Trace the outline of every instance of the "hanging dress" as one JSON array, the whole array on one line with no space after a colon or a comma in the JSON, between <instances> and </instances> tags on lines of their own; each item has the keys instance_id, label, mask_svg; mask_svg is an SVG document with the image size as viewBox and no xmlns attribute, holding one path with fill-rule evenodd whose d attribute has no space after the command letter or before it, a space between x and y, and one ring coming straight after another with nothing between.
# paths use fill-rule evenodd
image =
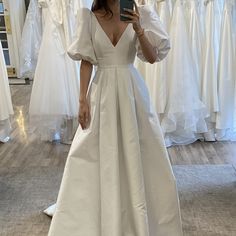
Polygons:
<instances>
[{"instance_id":1,"label":"hanging dress","mask_svg":"<svg viewBox=\"0 0 236 236\"><path fill-rule=\"evenodd\" d=\"M23 0L8 0L9 7L11 28L13 33L12 34L13 44L14 64L16 68L17 77L20 77L20 56L21 40L22 32L24 24L26 12L25 5L25 1Z\"/></svg>"},{"instance_id":2,"label":"hanging dress","mask_svg":"<svg viewBox=\"0 0 236 236\"><path fill-rule=\"evenodd\" d=\"M194 72L197 81L197 85L199 93L198 93L200 97L201 94L201 88L202 80L201 82L202 76L202 58L203 48L202 49L203 41L203 30L201 25L201 21L200 17L201 17L200 7L201 1L199 0L187 0L189 1L185 1L184 7L185 7L186 16L186 20L188 28L188 32L190 41L191 51L193 60Z\"/></svg>"},{"instance_id":3,"label":"hanging dress","mask_svg":"<svg viewBox=\"0 0 236 236\"><path fill-rule=\"evenodd\" d=\"M68 51L70 55L75 60L86 60L97 66L97 70L89 89L88 98L90 102L91 120L89 127L84 131L79 127L71 147L65 168L57 203L57 208L50 227L49 236L81 235L86 236L119 236L123 235L144 236L166 235L171 236L182 236L178 199L175 179L171 168L158 119L153 110L145 83L133 65L136 51L141 59L145 60L131 24L128 25L117 44L113 45L99 23L96 17L89 9L84 8L79 12L80 18L77 38ZM169 43L168 38L154 9L146 6L139 8L142 27L146 30L146 34L158 54L157 61L163 59L169 51Z\"/></svg>"},{"instance_id":4,"label":"hanging dress","mask_svg":"<svg viewBox=\"0 0 236 236\"><path fill-rule=\"evenodd\" d=\"M235 79L235 68L236 64L235 55L235 47L233 27L233 17L235 4L235 0L225 0L224 10L223 15L221 27L220 54L219 52L218 78L219 100L219 111L216 118L217 140L236 140L236 107L235 86L236 86Z\"/></svg>"},{"instance_id":5,"label":"hanging dress","mask_svg":"<svg viewBox=\"0 0 236 236\"><path fill-rule=\"evenodd\" d=\"M206 131L206 125L204 120L208 115L204 104L200 101L198 87L198 82L196 76L191 49L190 41L188 33L186 19L183 6L185 1L177 0L174 9L170 29L171 49L168 58L168 76L167 74L168 82L168 95L166 107L161 124L164 133L167 146L178 144L186 144L194 142L198 138L198 134Z\"/></svg>"},{"instance_id":6,"label":"hanging dress","mask_svg":"<svg viewBox=\"0 0 236 236\"><path fill-rule=\"evenodd\" d=\"M154 65L148 64L146 64L146 68L145 79L147 86L149 90L150 96L154 106L155 111L159 115L164 113L166 104L167 94L167 89L166 85L167 81L167 58L164 59L164 60L159 63L155 63ZM155 7L162 22L166 31L169 32L170 21L171 19L171 14L169 6L169 1L167 0L159 0L155 2Z\"/></svg>"},{"instance_id":7,"label":"hanging dress","mask_svg":"<svg viewBox=\"0 0 236 236\"><path fill-rule=\"evenodd\" d=\"M9 140L9 136L11 131L11 125L10 121L11 115L15 114L14 113L13 110L11 97L9 85L8 76L4 57L2 48L2 44L0 42L0 142L5 142Z\"/></svg>"},{"instance_id":8,"label":"hanging dress","mask_svg":"<svg viewBox=\"0 0 236 236\"><path fill-rule=\"evenodd\" d=\"M218 68L219 49L220 33L220 17L221 15L218 0L205 0L205 29L204 36L205 34L203 49L203 59L202 57L203 62L202 81L201 94L201 98L204 104L205 104L210 115L207 121L208 131L204 135L205 141L215 141L215 129L216 115L219 110L218 84L217 72Z\"/></svg>"},{"instance_id":9,"label":"hanging dress","mask_svg":"<svg viewBox=\"0 0 236 236\"><path fill-rule=\"evenodd\" d=\"M66 52L68 43L67 40L71 36L66 36L65 33L69 26L65 19L67 11L62 1L63 0L53 0L51 1L47 1L48 11L41 45L35 75L30 102L29 113L31 126L35 127L39 133L42 140L52 141L69 135L68 139L71 139L77 126L79 91L79 76L77 64L69 58ZM71 14L71 18L76 17Z\"/></svg>"},{"instance_id":10,"label":"hanging dress","mask_svg":"<svg viewBox=\"0 0 236 236\"><path fill-rule=\"evenodd\" d=\"M39 51L41 43L42 35L42 10L40 6L39 5L38 0L31 0L28 9L24 26L22 33L21 45L20 52L20 77L23 78L28 78L33 79L38 58Z\"/></svg>"}]
</instances>

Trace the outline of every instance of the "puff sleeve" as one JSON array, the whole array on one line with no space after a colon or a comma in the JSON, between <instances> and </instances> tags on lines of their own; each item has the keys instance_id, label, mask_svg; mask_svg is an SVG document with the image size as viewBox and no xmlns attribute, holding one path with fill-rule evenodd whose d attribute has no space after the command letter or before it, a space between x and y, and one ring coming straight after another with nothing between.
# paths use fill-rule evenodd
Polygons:
<instances>
[{"instance_id":1,"label":"puff sleeve","mask_svg":"<svg viewBox=\"0 0 236 236\"><path fill-rule=\"evenodd\" d=\"M157 54L157 58L156 62L160 61L166 57L170 49L170 41L168 35L155 10L153 6L143 5L145 6L139 6L140 19L141 27L145 29L145 34L155 49ZM136 42L136 47L137 55L142 61L146 62L146 60L142 52L138 38Z\"/></svg>"},{"instance_id":2,"label":"puff sleeve","mask_svg":"<svg viewBox=\"0 0 236 236\"><path fill-rule=\"evenodd\" d=\"M91 13L89 9L85 8L81 8L78 12L78 20L77 33L75 39L68 49L68 55L74 60L85 60L90 62L91 64L96 65L97 61L92 41L92 35L91 28L92 30L91 23Z\"/></svg>"}]
</instances>

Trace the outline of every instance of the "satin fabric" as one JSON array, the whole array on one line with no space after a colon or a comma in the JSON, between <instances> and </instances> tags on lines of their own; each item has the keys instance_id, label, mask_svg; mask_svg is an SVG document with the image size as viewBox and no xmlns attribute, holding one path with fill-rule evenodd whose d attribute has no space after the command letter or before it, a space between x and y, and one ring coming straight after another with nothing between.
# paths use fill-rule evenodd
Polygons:
<instances>
[{"instance_id":1,"label":"satin fabric","mask_svg":"<svg viewBox=\"0 0 236 236\"><path fill-rule=\"evenodd\" d=\"M144 60L140 47L131 25L127 27L116 46L112 44L110 40L102 29L95 16L91 11L85 8L80 11L80 25L77 38L69 50L69 55L76 60L87 60L97 66L97 71L89 89L88 98L90 102L91 120L89 127L85 130L78 129L70 150L66 165L58 198L56 211L50 227L49 236L63 236L67 235L74 236L80 235L88 236L178 236L182 234L179 206L176 183L165 146L158 119L153 110L145 83L133 65L136 52ZM169 42L168 37L153 9L141 6L140 11L143 20L142 25L149 25L147 35L158 53L157 61L163 59L169 51Z\"/></svg>"},{"instance_id":2,"label":"satin fabric","mask_svg":"<svg viewBox=\"0 0 236 236\"><path fill-rule=\"evenodd\" d=\"M4 141L5 140L7 136L9 136L11 130L10 117L14 114L13 110L11 97L9 85L8 76L4 57L1 42L0 45L0 142Z\"/></svg>"}]
</instances>

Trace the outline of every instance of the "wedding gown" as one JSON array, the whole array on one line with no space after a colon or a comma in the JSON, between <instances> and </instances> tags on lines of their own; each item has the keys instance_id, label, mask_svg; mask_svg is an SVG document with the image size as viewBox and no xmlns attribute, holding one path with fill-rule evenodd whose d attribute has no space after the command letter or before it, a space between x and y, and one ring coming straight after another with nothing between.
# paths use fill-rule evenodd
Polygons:
<instances>
[{"instance_id":1,"label":"wedding gown","mask_svg":"<svg viewBox=\"0 0 236 236\"><path fill-rule=\"evenodd\" d=\"M29 110L31 126L36 127L40 135L42 140L52 141L57 139L66 140L62 142L68 142L72 139L77 126L79 91L79 76L77 64L68 57L66 50L72 39L75 27L74 25L76 17L74 11L71 15L70 2L63 0L53 0L51 1L47 1L48 11L40 49L38 59L32 91Z\"/></svg>"},{"instance_id":2,"label":"wedding gown","mask_svg":"<svg viewBox=\"0 0 236 236\"><path fill-rule=\"evenodd\" d=\"M145 63L146 68L145 79L147 86L149 90L150 96L153 103L154 108L157 114L162 114L166 111L165 110L167 95L167 88L166 84L167 80L167 58L164 59L164 60L159 63L157 63L153 65ZM162 1L156 1L155 6L157 10L159 17L163 24L166 31L169 32L169 28L170 24L171 16L169 1L165 1L161 0Z\"/></svg>"},{"instance_id":3,"label":"wedding gown","mask_svg":"<svg viewBox=\"0 0 236 236\"><path fill-rule=\"evenodd\" d=\"M206 13L205 18L205 36L203 50L203 59L202 57L203 64L201 98L207 108L208 112L210 115L207 121L208 131L204 135L205 141L215 141L215 129L216 115L219 110L219 105L218 82L217 75L219 52L220 28L221 13L220 12L219 2L216 0L204 0Z\"/></svg>"},{"instance_id":4,"label":"wedding gown","mask_svg":"<svg viewBox=\"0 0 236 236\"><path fill-rule=\"evenodd\" d=\"M4 57L2 48L2 44L0 42L0 142L4 142L8 141L11 129L10 117L14 114L13 110L9 85L7 71Z\"/></svg>"},{"instance_id":5,"label":"wedding gown","mask_svg":"<svg viewBox=\"0 0 236 236\"><path fill-rule=\"evenodd\" d=\"M161 124L165 137L167 147L168 146L176 144L186 144L194 142L198 137L198 133L206 132L207 128L204 120L208 115L204 104L200 101L198 88L198 83L193 64L193 57L191 51L191 47L187 27L186 18L184 12L184 1L177 0L174 7L170 30L170 36L172 48L168 56L168 72L167 76L168 80L168 97L165 112Z\"/></svg>"},{"instance_id":6,"label":"wedding gown","mask_svg":"<svg viewBox=\"0 0 236 236\"><path fill-rule=\"evenodd\" d=\"M188 28L188 32L190 40L191 51L193 60L194 72L195 75L197 80L197 84L199 97L200 97L201 92L201 88L202 80L201 82L202 74L202 56L203 50L202 46L203 42L203 29L201 23L201 19L202 15L201 14L200 7L201 1L199 0L187 0L184 5L186 14L187 20L186 20Z\"/></svg>"},{"instance_id":7,"label":"wedding gown","mask_svg":"<svg viewBox=\"0 0 236 236\"><path fill-rule=\"evenodd\" d=\"M12 32L14 32L12 35L13 42L14 64L16 68L17 77L20 77L20 55L21 41L21 37L25 19L26 12L25 5L25 1L23 0L8 0L9 8L11 23Z\"/></svg>"},{"instance_id":8,"label":"wedding gown","mask_svg":"<svg viewBox=\"0 0 236 236\"><path fill-rule=\"evenodd\" d=\"M182 234L176 183L165 146L158 119L153 110L145 83L133 65L136 49L139 57L144 60L140 46L130 23L125 30L117 44L113 45L94 15L90 10L84 8L79 12L80 18L77 38L68 51L70 55L75 60L86 60L97 66L97 70L89 89L89 96L91 116L90 126L84 131L79 127L71 147L65 168L57 203L57 208L50 227L49 236L81 235L86 236L95 236L99 235L106 236L155 236L159 235L178 236ZM139 8L143 25L147 36L158 53L157 62L165 57L169 49L169 42L166 34L154 10L147 6Z\"/></svg>"},{"instance_id":9,"label":"wedding gown","mask_svg":"<svg viewBox=\"0 0 236 236\"><path fill-rule=\"evenodd\" d=\"M41 45L42 33L42 10L38 2L38 0L31 0L28 9L22 34L20 53L20 77L23 78L29 78L33 79L38 58L39 50Z\"/></svg>"},{"instance_id":10,"label":"wedding gown","mask_svg":"<svg viewBox=\"0 0 236 236\"><path fill-rule=\"evenodd\" d=\"M218 84L219 94L219 111L216 118L217 140L236 140L236 102L235 85L236 87L235 78L235 67L236 63L235 50L235 42L233 24L233 16L235 9L236 4L235 0L225 0L224 12L221 27L221 32L220 49L218 71L218 78L219 86Z\"/></svg>"}]
</instances>

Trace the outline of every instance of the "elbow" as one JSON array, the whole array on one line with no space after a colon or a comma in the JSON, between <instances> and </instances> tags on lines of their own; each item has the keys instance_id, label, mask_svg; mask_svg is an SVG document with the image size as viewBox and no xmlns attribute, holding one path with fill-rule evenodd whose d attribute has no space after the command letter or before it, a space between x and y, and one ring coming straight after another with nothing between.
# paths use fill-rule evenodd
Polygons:
<instances>
[{"instance_id":1,"label":"elbow","mask_svg":"<svg viewBox=\"0 0 236 236\"><path fill-rule=\"evenodd\" d=\"M148 62L151 64L155 64L153 63L157 62L158 58L158 55L155 53L153 56L148 59Z\"/></svg>"}]
</instances>

